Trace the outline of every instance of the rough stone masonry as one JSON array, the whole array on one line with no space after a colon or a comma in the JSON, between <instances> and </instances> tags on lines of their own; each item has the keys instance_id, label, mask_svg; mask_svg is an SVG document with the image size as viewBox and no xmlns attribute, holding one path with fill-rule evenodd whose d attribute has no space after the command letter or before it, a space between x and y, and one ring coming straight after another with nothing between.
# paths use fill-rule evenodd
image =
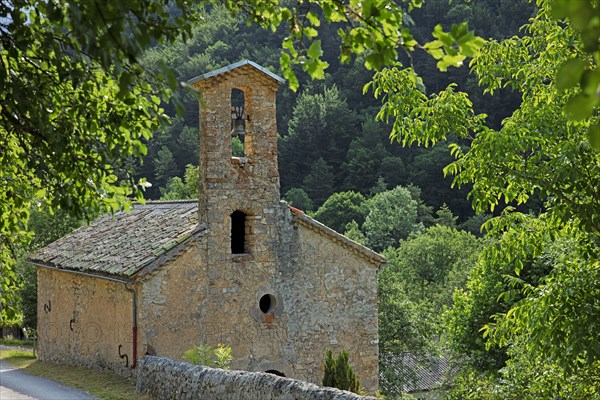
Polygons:
<instances>
[{"instance_id":1,"label":"rough stone masonry","mask_svg":"<svg viewBox=\"0 0 600 400\"><path fill-rule=\"evenodd\" d=\"M360 396L353 393L332 388L321 387L305 382L276 376L272 374L240 371L229 371L188 364L158 357L146 356L140 362L136 390L142 393L149 393L154 399L169 400L195 400L199 399L206 400L375 400L375 398Z\"/></svg>"}]
</instances>

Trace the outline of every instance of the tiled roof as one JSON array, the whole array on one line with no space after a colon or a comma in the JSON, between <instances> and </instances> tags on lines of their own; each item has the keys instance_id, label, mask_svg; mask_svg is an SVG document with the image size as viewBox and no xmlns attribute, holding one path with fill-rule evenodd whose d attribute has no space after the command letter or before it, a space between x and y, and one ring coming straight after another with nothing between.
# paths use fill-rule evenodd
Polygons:
<instances>
[{"instance_id":1,"label":"tiled roof","mask_svg":"<svg viewBox=\"0 0 600 400\"><path fill-rule=\"evenodd\" d=\"M186 83L190 84L190 85L212 77L217 76L247 65L252 67L268 76L274 80L280 83L284 83L285 79L282 78L263 67L249 60L243 60L238 62L237 62L215 70L209 72L191 79Z\"/></svg>"},{"instance_id":2,"label":"tiled roof","mask_svg":"<svg viewBox=\"0 0 600 400\"><path fill-rule=\"evenodd\" d=\"M400 381L396 382L391 382L384 372L380 374L381 384L389 391L393 393L405 393L429 391L443 388L451 377L457 372L456 367L452 366L446 357L426 357L420 358L409 353L404 353L399 355L391 354L381 354L381 361L387 371L393 371L396 376L401 377Z\"/></svg>"},{"instance_id":3,"label":"tiled roof","mask_svg":"<svg viewBox=\"0 0 600 400\"><path fill-rule=\"evenodd\" d=\"M365 258L375 265L381 265L387 261L384 257L372 250L352 240L308 216L305 213L298 209L290 206L290 210L292 211L292 215L295 217L295 221L318 233L329 237L333 240L336 241L357 254Z\"/></svg>"},{"instance_id":4,"label":"tiled roof","mask_svg":"<svg viewBox=\"0 0 600 400\"><path fill-rule=\"evenodd\" d=\"M204 230L205 226L198 223L198 201L174 201L172 202L149 202L144 205L137 204L128 212L118 212L113 215L105 215L54 242L32 255L29 260L30 262L56 268L125 277L131 277L143 268L188 239Z\"/></svg>"}]
</instances>

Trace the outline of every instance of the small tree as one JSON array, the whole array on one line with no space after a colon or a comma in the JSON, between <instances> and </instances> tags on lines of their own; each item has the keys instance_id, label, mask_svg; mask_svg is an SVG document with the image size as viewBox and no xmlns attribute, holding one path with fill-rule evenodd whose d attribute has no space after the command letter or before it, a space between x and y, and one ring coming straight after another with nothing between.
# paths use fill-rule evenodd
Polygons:
<instances>
[{"instance_id":1,"label":"small tree","mask_svg":"<svg viewBox=\"0 0 600 400\"><path fill-rule=\"evenodd\" d=\"M322 157L314 161L310 168L310 173L304 177L303 184L304 188L308 195L312 200L314 206L321 206L325 201L333 192L334 183L335 177L333 173L333 169Z\"/></svg>"},{"instance_id":2,"label":"small tree","mask_svg":"<svg viewBox=\"0 0 600 400\"><path fill-rule=\"evenodd\" d=\"M456 228L456 224L458 217L453 215L452 211L449 209L445 203L443 203L439 210L436 211L437 218L434 219L435 224L445 226L451 228Z\"/></svg>"},{"instance_id":3,"label":"small tree","mask_svg":"<svg viewBox=\"0 0 600 400\"><path fill-rule=\"evenodd\" d=\"M360 227L363 223L368 211L365 204L366 199L361 193L352 191L333 193L318 209L312 217L338 232L342 233L347 224L354 220Z\"/></svg>"},{"instance_id":4,"label":"small tree","mask_svg":"<svg viewBox=\"0 0 600 400\"><path fill-rule=\"evenodd\" d=\"M363 245L365 245L366 241L366 238L360 229L359 225L358 224L355 220L352 220L351 222L346 225L346 231L344 232L344 236L354 241Z\"/></svg>"},{"instance_id":5,"label":"small tree","mask_svg":"<svg viewBox=\"0 0 600 400\"><path fill-rule=\"evenodd\" d=\"M323 382L323 386L334 387L342 390L346 390L355 393L359 393L361 385L354 371L350 365L347 351L342 351L334 361L331 349L326 352Z\"/></svg>"},{"instance_id":6,"label":"small tree","mask_svg":"<svg viewBox=\"0 0 600 400\"><path fill-rule=\"evenodd\" d=\"M188 163L186 167L183 180L177 176L169 178L165 186L160 188L161 200L197 199L199 195L199 176L200 172L199 167Z\"/></svg>"},{"instance_id":7,"label":"small tree","mask_svg":"<svg viewBox=\"0 0 600 400\"><path fill-rule=\"evenodd\" d=\"M178 168L176 163L175 158L171 150L166 146L162 146L158 151L153 161L154 167L154 177L159 186L165 185L170 178L177 175Z\"/></svg>"},{"instance_id":8,"label":"small tree","mask_svg":"<svg viewBox=\"0 0 600 400\"><path fill-rule=\"evenodd\" d=\"M399 240L404 240L413 232L417 232L423 229L423 225L417 221L418 213L418 203L412 197L409 189L399 186L394 189L377 194L366 202L369 211L362 226L362 229L367 239L367 244L375 250L380 252L390 246L397 246Z\"/></svg>"},{"instance_id":9,"label":"small tree","mask_svg":"<svg viewBox=\"0 0 600 400\"><path fill-rule=\"evenodd\" d=\"M332 352L329 348L326 353L323 382L322 380L323 386L331 387L335 387L335 361Z\"/></svg>"},{"instance_id":10,"label":"small tree","mask_svg":"<svg viewBox=\"0 0 600 400\"><path fill-rule=\"evenodd\" d=\"M232 155L235 157L244 157L245 153L244 144L239 137L236 136L232 138Z\"/></svg>"}]
</instances>

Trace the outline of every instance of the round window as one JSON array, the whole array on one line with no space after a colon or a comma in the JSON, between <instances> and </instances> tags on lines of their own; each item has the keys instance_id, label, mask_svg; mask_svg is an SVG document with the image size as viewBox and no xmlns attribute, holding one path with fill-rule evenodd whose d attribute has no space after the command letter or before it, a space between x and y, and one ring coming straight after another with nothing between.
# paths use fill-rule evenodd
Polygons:
<instances>
[{"instance_id":1,"label":"round window","mask_svg":"<svg viewBox=\"0 0 600 400\"><path fill-rule=\"evenodd\" d=\"M262 312L266 314L267 313L271 313L274 311L276 304L276 299L274 295L270 294L265 294L260 298L259 303L259 307Z\"/></svg>"}]
</instances>

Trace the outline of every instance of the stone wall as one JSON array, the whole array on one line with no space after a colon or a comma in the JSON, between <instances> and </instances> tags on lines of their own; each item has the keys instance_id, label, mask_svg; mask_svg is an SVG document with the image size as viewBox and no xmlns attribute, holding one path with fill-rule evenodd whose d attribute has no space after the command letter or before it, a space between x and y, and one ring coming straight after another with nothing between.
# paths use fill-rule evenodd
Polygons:
<instances>
[{"instance_id":1,"label":"stone wall","mask_svg":"<svg viewBox=\"0 0 600 400\"><path fill-rule=\"evenodd\" d=\"M253 254L233 255L226 249L227 258L207 264L207 236L201 237L180 255L143 279L139 309L141 353L179 359L186 350L201 343L216 347L219 343L231 346L234 359L232 368L248 371L277 371L288 377L318 384L322 378L326 351L331 348L336 355L343 350L348 351L351 364L364 388L371 394L378 388L378 333L376 279L376 266L329 236L295 222L286 203L280 203L270 210L278 223L267 228L277 240L264 241L271 247L264 259ZM261 311L260 298L271 295L269 310ZM221 237L222 246L228 247L227 238Z\"/></svg>"},{"instance_id":2,"label":"stone wall","mask_svg":"<svg viewBox=\"0 0 600 400\"><path fill-rule=\"evenodd\" d=\"M209 400L335 400L367 400L375 398L359 396L352 393L331 388L324 388L305 382L280 377L265 373L220 370L201 366L196 366L163 358L148 356L140 360L136 388L138 392L149 393L154 399L161 399L194 400L198 399Z\"/></svg>"},{"instance_id":3,"label":"stone wall","mask_svg":"<svg viewBox=\"0 0 600 400\"><path fill-rule=\"evenodd\" d=\"M274 285L282 295L287 322L287 335L290 339L288 343L283 344L288 362L293 366L294 374L288 376L315 383L319 382L323 375L323 363L327 349L331 349L335 355L344 350L348 351L351 364L361 383L372 394L378 389L378 333L377 298L377 267L329 235L296 222L293 230L297 235L290 245L295 245L299 248L290 255L280 255L279 272L274 278Z\"/></svg>"},{"instance_id":4,"label":"stone wall","mask_svg":"<svg viewBox=\"0 0 600 400\"><path fill-rule=\"evenodd\" d=\"M38 267L38 358L43 361L61 364L80 365L95 368L108 368L124 376L131 376L132 350L132 294L127 289L124 283L105 280L74 273Z\"/></svg>"},{"instance_id":5,"label":"stone wall","mask_svg":"<svg viewBox=\"0 0 600 400\"><path fill-rule=\"evenodd\" d=\"M211 224L222 221L223 216L228 217L233 211L240 210L249 215L259 214L263 208L271 206L279 201L279 178L277 156L276 108L275 104L278 82L251 66L246 65L226 72L222 75L199 81L193 85L201 94L199 114L200 136L200 190L199 209L200 219ZM245 157L232 157L231 117L232 89L241 90L244 94L246 120L245 149Z\"/></svg>"},{"instance_id":6,"label":"stone wall","mask_svg":"<svg viewBox=\"0 0 600 400\"><path fill-rule=\"evenodd\" d=\"M201 331L203 319L202 315L206 307L206 274L204 254L200 249L206 238L202 237L189 242L188 246L180 254L141 278L141 288L138 303L139 336L141 344L140 357L145 354L165 356L176 359L180 359L185 351L203 342Z\"/></svg>"}]
</instances>

